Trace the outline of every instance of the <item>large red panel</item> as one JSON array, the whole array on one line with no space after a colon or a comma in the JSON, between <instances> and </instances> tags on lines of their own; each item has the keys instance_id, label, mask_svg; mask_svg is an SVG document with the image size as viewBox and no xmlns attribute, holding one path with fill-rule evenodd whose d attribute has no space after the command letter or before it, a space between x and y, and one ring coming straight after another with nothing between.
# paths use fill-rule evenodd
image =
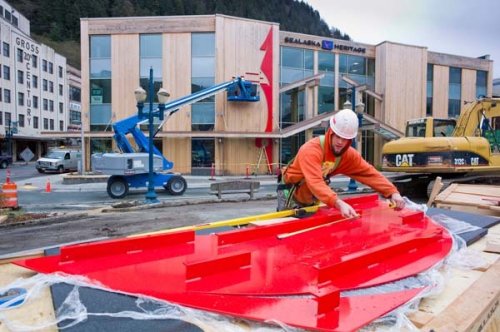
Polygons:
<instances>
[{"instance_id":1,"label":"large red panel","mask_svg":"<svg viewBox=\"0 0 500 332\"><path fill-rule=\"evenodd\" d=\"M276 319L286 324L317 330L354 330L411 299L420 289L413 289L402 292L369 296L339 297L339 291L369 287L393 281L419 273L433 266L447 255L451 248L451 238L447 231L431 221L422 213L405 210L399 212L389 208L386 202L379 201L377 194L347 200L361 213L360 219L344 220L336 210L321 208L313 215L299 220L208 235L195 235L191 230L172 234L122 239L61 248L61 255L18 261L17 264L45 273L61 272L86 276L112 289L131 294L140 294L226 314L260 320Z\"/></svg>"}]
</instances>

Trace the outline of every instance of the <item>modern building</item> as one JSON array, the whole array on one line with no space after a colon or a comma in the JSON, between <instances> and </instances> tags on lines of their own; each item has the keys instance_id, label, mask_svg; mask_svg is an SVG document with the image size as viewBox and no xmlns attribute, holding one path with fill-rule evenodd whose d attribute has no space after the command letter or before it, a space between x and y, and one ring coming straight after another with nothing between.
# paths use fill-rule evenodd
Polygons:
<instances>
[{"instance_id":1,"label":"modern building","mask_svg":"<svg viewBox=\"0 0 500 332\"><path fill-rule=\"evenodd\" d=\"M68 72L66 58L46 45L39 43L30 37L30 23L28 19L19 13L5 1L0 0L0 42L1 46L0 65L0 131L1 153L12 153L14 161L21 160L21 154L28 149L35 159L46 152L50 146L64 144L66 139L55 138L51 133L60 132L66 132L70 123L69 113Z\"/></svg>"},{"instance_id":2,"label":"modern building","mask_svg":"<svg viewBox=\"0 0 500 332\"><path fill-rule=\"evenodd\" d=\"M486 57L472 58L433 52L422 46L407 45L388 41L372 45L284 31L280 31L279 24L216 14L199 16L100 18L81 18L82 76L82 113L88 154L114 150L111 123L137 113L133 91L140 85L146 86L149 75L149 68L153 68L155 89L162 87L168 90L173 100L239 76L259 84L260 101L255 103L230 102L223 93L183 108L172 117L155 136L155 143L169 160L175 162L174 171L194 174L207 173L214 164L217 174L243 174L249 170L258 173L273 172L295 155L301 144L311 137L324 133L326 121L333 111L343 108L346 101L354 102L356 109L364 113L360 149L364 156L375 165L380 165L380 151L384 142L401 134L408 119L430 115L437 117L456 117L464 103L492 93L492 75L493 61Z\"/></svg>"}]
</instances>

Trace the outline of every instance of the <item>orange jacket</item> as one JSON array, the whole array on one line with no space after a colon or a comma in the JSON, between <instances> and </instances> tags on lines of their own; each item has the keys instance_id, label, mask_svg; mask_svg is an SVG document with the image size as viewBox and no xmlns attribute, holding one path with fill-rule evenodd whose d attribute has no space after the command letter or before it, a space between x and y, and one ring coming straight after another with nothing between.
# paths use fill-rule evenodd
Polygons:
<instances>
[{"instance_id":1,"label":"orange jacket","mask_svg":"<svg viewBox=\"0 0 500 332\"><path fill-rule=\"evenodd\" d=\"M333 172L335 157L330 146L332 132L329 128L325 136L324 147L324 151L322 151L321 145L319 137L313 138L301 146L293 163L289 165L284 175L285 184L295 184L304 181L312 195L325 204L330 207L334 207L338 195L325 183L324 177L338 174L342 174L350 177L370 187L378 192L385 197L389 197L394 193L398 192L395 186L391 183L379 172L370 164L364 160L358 152L353 147L348 147L343 154L340 163Z\"/></svg>"}]
</instances>

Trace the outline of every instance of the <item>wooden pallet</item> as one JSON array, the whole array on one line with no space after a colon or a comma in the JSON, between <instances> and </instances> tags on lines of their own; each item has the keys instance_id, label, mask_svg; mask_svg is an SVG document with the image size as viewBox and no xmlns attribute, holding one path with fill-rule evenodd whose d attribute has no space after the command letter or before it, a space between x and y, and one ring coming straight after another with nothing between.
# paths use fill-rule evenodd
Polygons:
<instances>
[{"instance_id":1,"label":"wooden pallet","mask_svg":"<svg viewBox=\"0 0 500 332\"><path fill-rule=\"evenodd\" d=\"M487 267L474 270L452 268L445 276L445 285L441 293L425 298L421 301L417 311L409 315L410 320L422 331L429 332L462 331L495 332L500 331L500 245L500 224L488 229L488 233L484 238L470 246L469 248L476 251L481 258L487 263Z\"/></svg>"},{"instance_id":2,"label":"wooden pallet","mask_svg":"<svg viewBox=\"0 0 500 332\"><path fill-rule=\"evenodd\" d=\"M434 202L436 207L487 215L500 216L500 186L488 185L453 184L450 186L437 196Z\"/></svg>"}]
</instances>

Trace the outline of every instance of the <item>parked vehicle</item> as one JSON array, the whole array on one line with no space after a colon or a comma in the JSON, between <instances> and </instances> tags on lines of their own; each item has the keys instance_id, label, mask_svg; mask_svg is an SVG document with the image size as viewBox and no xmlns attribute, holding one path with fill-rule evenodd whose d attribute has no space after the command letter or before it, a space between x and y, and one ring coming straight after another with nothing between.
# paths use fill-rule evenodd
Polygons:
<instances>
[{"instance_id":1,"label":"parked vehicle","mask_svg":"<svg viewBox=\"0 0 500 332\"><path fill-rule=\"evenodd\" d=\"M147 186L149 178L149 140L141 130L139 125L147 120L144 116L137 114L113 123L114 139L121 153L92 154L92 171L110 175L107 186L108 195L112 198L122 198L126 196L130 187L138 188ZM227 91L227 100L238 102L256 102L260 100L255 83L244 81L240 76L229 81L199 91L166 104L163 110L156 109L153 113L165 123L171 115L178 111L182 107L212 96L223 91ZM182 195L187 188L186 180L179 174L170 172L174 164L163 155L157 148L153 146L153 179L154 187L162 186L170 195ZM138 147L137 151L132 147L131 140Z\"/></svg>"},{"instance_id":2,"label":"parked vehicle","mask_svg":"<svg viewBox=\"0 0 500 332\"><path fill-rule=\"evenodd\" d=\"M3 169L7 168L11 163L12 165L12 156L10 155L0 155L0 168Z\"/></svg>"},{"instance_id":3,"label":"parked vehicle","mask_svg":"<svg viewBox=\"0 0 500 332\"><path fill-rule=\"evenodd\" d=\"M62 173L66 171L76 171L78 168L78 163L81 158L81 154L80 151L72 150L55 149L49 151L46 156L41 158L37 160L36 164L36 168L39 173L50 172L57 172Z\"/></svg>"}]
</instances>

